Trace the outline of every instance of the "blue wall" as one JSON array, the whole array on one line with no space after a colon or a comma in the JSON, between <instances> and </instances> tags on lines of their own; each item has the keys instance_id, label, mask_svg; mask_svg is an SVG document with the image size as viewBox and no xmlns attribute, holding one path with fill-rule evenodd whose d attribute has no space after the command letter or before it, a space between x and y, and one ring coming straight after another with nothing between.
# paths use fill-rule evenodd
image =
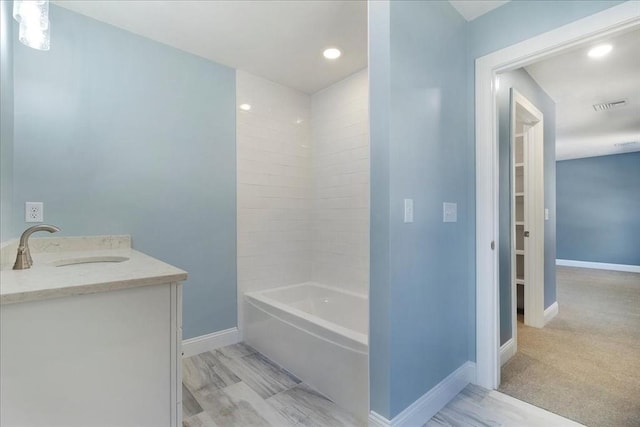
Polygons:
<instances>
[{"instance_id":1,"label":"blue wall","mask_svg":"<svg viewBox=\"0 0 640 427\"><path fill-rule=\"evenodd\" d=\"M50 12L52 27L51 51L35 51L14 40L15 116L14 176L14 230L24 229L23 207L26 200L44 202L46 222L60 226L66 235L131 234L135 248L188 271L189 277L184 287L184 339L236 326L236 202L235 139L235 71L52 5Z\"/></svg>"},{"instance_id":2,"label":"blue wall","mask_svg":"<svg viewBox=\"0 0 640 427\"><path fill-rule=\"evenodd\" d=\"M513 1L469 23L463 22L445 2L370 1L370 34L371 202L371 308L370 339L371 409L388 418L392 418L467 360L475 360L475 157L474 86L476 58L613 6L621 1ZM459 223L441 224L442 201L458 201ZM401 224L402 202L405 197L415 199L415 224ZM438 89L441 103L436 102Z\"/></svg>"},{"instance_id":3,"label":"blue wall","mask_svg":"<svg viewBox=\"0 0 640 427\"><path fill-rule=\"evenodd\" d=\"M640 266L640 152L569 160L557 162L557 239L558 259L608 263Z\"/></svg>"},{"instance_id":4,"label":"blue wall","mask_svg":"<svg viewBox=\"0 0 640 427\"><path fill-rule=\"evenodd\" d=\"M390 177L389 172L390 88L390 2L370 2L368 10L369 52L370 181L371 190L370 195L370 322L369 357L370 379L370 409L387 417L390 413L390 372L391 368L390 329L390 221L390 206L389 201Z\"/></svg>"},{"instance_id":5,"label":"blue wall","mask_svg":"<svg viewBox=\"0 0 640 427\"><path fill-rule=\"evenodd\" d=\"M11 2L1 0L0 5L0 243L15 237L11 229L11 207L13 180L13 130L14 116L13 93L13 72L12 19Z\"/></svg>"},{"instance_id":6,"label":"blue wall","mask_svg":"<svg viewBox=\"0 0 640 427\"><path fill-rule=\"evenodd\" d=\"M372 38L370 54L371 86L372 214L371 239L371 398L373 410L388 418L392 418L468 360L468 318L470 314L467 297L466 250L468 223L466 154L465 147L467 135L460 112L465 109L465 21L448 2L371 2L371 29L391 36L389 41L381 37ZM442 205L445 201L458 203L458 223L442 223ZM414 223L403 224L403 198L414 199ZM388 325L379 326L388 317Z\"/></svg>"},{"instance_id":7,"label":"blue wall","mask_svg":"<svg viewBox=\"0 0 640 427\"><path fill-rule=\"evenodd\" d=\"M528 0L513 0L468 23L468 51L470 59L474 60L479 57L567 24L609 8L626 1L620 0L558 0L550 1ZM473 63L470 64L473 72Z\"/></svg>"},{"instance_id":8,"label":"blue wall","mask_svg":"<svg viewBox=\"0 0 640 427\"><path fill-rule=\"evenodd\" d=\"M501 345L512 337L511 326L511 251L510 228L511 217L510 176L511 166L510 121L510 89L514 88L529 100L544 114L544 204L550 213L549 219L544 224L544 292L545 308L556 302L556 268L555 264L556 252L556 199L555 154L556 124L555 103L523 68L500 75L500 89L497 96L498 107L499 157L499 198L500 222L499 226L500 288L500 325Z\"/></svg>"}]
</instances>

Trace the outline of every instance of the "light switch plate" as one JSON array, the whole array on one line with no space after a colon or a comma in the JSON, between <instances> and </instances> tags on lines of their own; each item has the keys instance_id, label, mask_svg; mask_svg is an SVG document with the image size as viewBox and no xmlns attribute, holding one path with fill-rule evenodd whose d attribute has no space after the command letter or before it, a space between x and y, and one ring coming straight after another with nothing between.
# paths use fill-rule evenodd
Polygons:
<instances>
[{"instance_id":1,"label":"light switch plate","mask_svg":"<svg viewBox=\"0 0 640 427\"><path fill-rule=\"evenodd\" d=\"M457 222L457 203L445 202L443 204L443 222Z\"/></svg>"},{"instance_id":2,"label":"light switch plate","mask_svg":"<svg viewBox=\"0 0 640 427\"><path fill-rule=\"evenodd\" d=\"M413 199L404 199L404 223L413 223Z\"/></svg>"},{"instance_id":3,"label":"light switch plate","mask_svg":"<svg viewBox=\"0 0 640 427\"><path fill-rule=\"evenodd\" d=\"M545 220L549 220L549 209L547 208L545 208L544 212L544 216Z\"/></svg>"}]
</instances>

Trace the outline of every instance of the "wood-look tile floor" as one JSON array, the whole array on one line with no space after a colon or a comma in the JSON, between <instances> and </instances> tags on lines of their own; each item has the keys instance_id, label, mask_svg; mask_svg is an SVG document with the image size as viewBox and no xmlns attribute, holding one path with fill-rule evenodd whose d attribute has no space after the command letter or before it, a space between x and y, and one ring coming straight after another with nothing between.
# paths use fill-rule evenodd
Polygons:
<instances>
[{"instance_id":1,"label":"wood-look tile floor","mask_svg":"<svg viewBox=\"0 0 640 427\"><path fill-rule=\"evenodd\" d=\"M353 416L282 368L278 366L246 344L240 343L183 359L183 427L226 427L234 426L243 427L266 426L273 427L310 426L317 427L326 426L347 427L364 425Z\"/></svg>"},{"instance_id":2,"label":"wood-look tile floor","mask_svg":"<svg viewBox=\"0 0 640 427\"><path fill-rule=\"evenodd\" d=\"M423 427L526 427L585 427L580 424L496 391L492 391L473 385L469 385L428 422Z\"/></svg>"},{"instance_id":3,"label":"wood-look tile floor","mask_svg":"<svg viewBox=\"0 0 640 427\"><path fill-rule=\"evenodd\" d=\"M183 359L183 427L252 427L256 426L281 427L303 426L322 427L362 427L363 423L319 393L245 344L240 343ZM575 427L581 425L495 391L489 391L477 386L469 385L451 402L430 420L425 420L424 427L485 427L546 427L550 426Z\"/></svg>"}]
</instances>

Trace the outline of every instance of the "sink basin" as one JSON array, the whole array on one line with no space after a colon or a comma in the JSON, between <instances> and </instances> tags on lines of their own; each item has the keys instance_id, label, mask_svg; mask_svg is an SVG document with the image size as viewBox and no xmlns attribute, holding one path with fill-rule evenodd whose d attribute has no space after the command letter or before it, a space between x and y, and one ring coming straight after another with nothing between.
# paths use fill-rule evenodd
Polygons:
<instances>
[{"instance_id":1,"label":"sink basin","mask_svg":"<svg viewBox=\"0 0 640 427\"><path fill-rule=\"evenodd\" d=\"M117 263L129 260L129 257L113 256L97 256L93 257L87 257L64 259L56 261L51 263L53 266L58 267L73 265L81 264L96 263Z\"/></svg>"}]
</instances>

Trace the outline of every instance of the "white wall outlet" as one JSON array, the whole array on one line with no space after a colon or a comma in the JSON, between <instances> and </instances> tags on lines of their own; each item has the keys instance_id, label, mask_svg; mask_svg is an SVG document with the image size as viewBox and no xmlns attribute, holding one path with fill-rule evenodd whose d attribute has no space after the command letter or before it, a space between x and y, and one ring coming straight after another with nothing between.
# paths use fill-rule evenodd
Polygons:
<instances>
[{"instance_id":1,"label":"white wall outlet","mask_svg":"<svg viewBox=\"0 0 640 427\"><path fill-rule=\"evenodd\" d=\"M404 199L404 223L413 223L413 199Z\"/></svg>"},{"instance_id":2,"label":"white wall outlet","mask_svg":"<svg viewBox=\"0 0 640 427\"><path fill-rule=\"evenodd\" d=\"M43 207L43 202L25 202L25 222L44 222Z\"/></svg>"},{"instance_id":3,"label":"white wall outlet","mask_svg":"<svg viewBox=\"0 0 640 427\"><path fill-rule=\"evenodd\" d=\"M549 220L549 210L550 209L546 208L544 210L544 216L545 220Z\"/></svg>"},{"instance_id":4,"label":"white wall outlet","mask_svg":"<svg viewBox=\"0 0 640 427\"><path fill-rule=\"evenodd\" d=\"M443 222L457 222L457 203L443 202Z\"/></svg>"}]
</instances>

